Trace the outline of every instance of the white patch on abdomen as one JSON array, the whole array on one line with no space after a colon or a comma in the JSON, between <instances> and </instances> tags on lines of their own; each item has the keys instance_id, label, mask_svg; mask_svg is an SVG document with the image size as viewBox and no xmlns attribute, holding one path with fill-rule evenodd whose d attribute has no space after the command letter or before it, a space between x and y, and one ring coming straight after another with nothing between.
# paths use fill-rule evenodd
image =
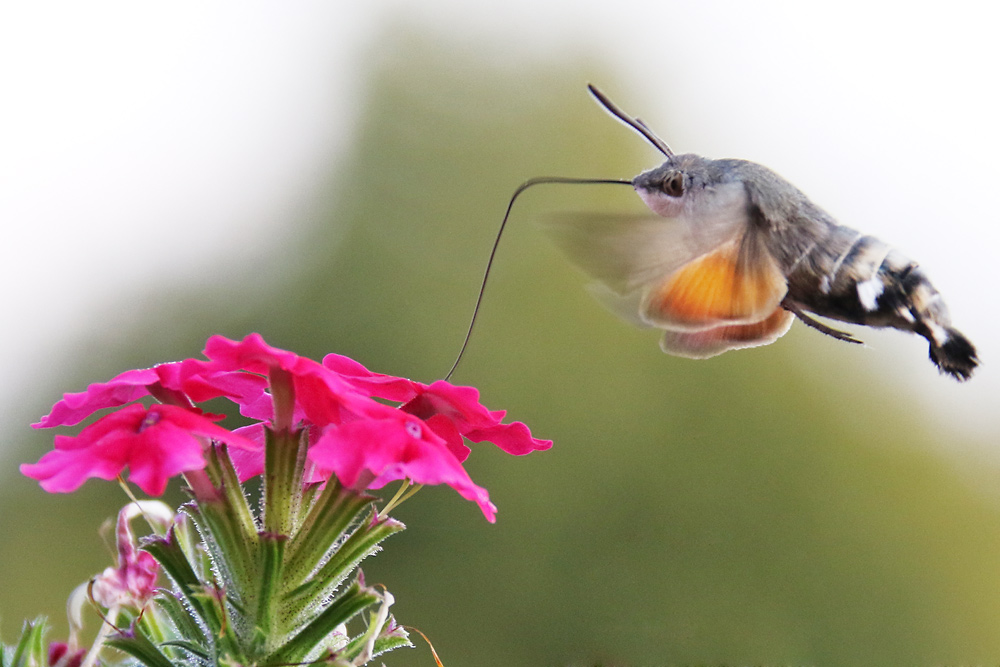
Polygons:
<instances>
[{"instance_id":1,"label":"white patch on abdomen","mask_svg":"<svg viewBox=\"0 0 1000 667\"><path fill-rule=\"evenodd\" d=\"M869 311L875 311L877 308L877 303L879 296L884 292L884 286L878 275L877 275L865 281L858 283L856 287L859 300L862 306Z\"/></svg>"},{"instance_id":2,"label":"white patch on abdomen","mask_svg":"<svg viewBox=\"0 0 1000 667\"><path fill-rule=\"evenodd\" d=\"M938 346L942 346L947 342L950 337L947 329L934 322L927 321L926 324L935 342Z\"/></svg>"}]
</instances>

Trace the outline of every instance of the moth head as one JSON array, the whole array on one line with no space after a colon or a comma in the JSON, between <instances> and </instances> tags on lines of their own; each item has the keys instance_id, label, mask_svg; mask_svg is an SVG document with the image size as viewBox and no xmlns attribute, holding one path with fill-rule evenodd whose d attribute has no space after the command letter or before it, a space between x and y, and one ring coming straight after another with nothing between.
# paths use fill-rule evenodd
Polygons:
<instances>
[{"instance_id":1,"label":"moth head","mask_svg":"<svg viewBox=\"0 0 1000 667\"><path fill-rule=\"evenodd\" d=\"M689 154L670 157L660 166L642 173L633 179L632 184L637 193L643 201L653 212L666 217L675 217L680 214L685 205L685 201L690 200L693 193L704 189L708 175L705 169L705 159L696 155Z\"/></svg>"}]
</instances>

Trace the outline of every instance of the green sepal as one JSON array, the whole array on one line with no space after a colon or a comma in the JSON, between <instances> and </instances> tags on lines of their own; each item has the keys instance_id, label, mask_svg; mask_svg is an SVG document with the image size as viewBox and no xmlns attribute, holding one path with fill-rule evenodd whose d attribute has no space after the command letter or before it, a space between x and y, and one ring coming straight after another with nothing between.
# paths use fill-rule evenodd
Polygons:
<instances>
[{"instance_id":1,"label":"green sepal","mask_svg":"<svg viewBox=\"0 0 1000 667\"><path fill-rule=\"evenodd\" d=\"M211 633L218 633L222 626L222 622L213 605L204 605L203 583L198 576L176 538L173 527L166 536L149 538L144 541L142 548L151 554L163 568L185 599L206 625ZM174 618L170 607L165 607L165 611ZM187 610L182 608L183 615L188 615Z\"/></svg>"},{"instance_id":2,"label":"green sepal","mask_svg":"<svg viewBox=\"0 0 1000 667\"><path fill-rule=\"evenodd\" d=\"M225 498L227 507L232 511L231 517L235 518L239 526L239 532L251 541L258 530L253 511L244 492L237 472L228 453L228 447L224 444L218 444L210 449L209 456L209 462L218 478L219 488Z\"/></svg>"},{"instance_id":3,"label":"green sepal","mask_svg":"<svg viewBox=\"0 0 1000 667\"><path fill-rule=\"evenodd\" d=\"M204 573L206 577L219 577L219 583L242 609L253 605L252 601L247 598L255 594L258 582L256 557L257 539L256 532L251 539L240 530L233 530L234 524L226 520L225 507L218 504L201 502L193 505L187 504L181 508L191 519L197 528L211 561L212 571Z\"/></svg>"},{"instance_id":4,"label":"green sepal","mask_svg":"<svg viewBox=\"0 0 1000 667\"><path fill-rule=\"evenodd\" d=\"M302 505L303 474L307 447L305 431L275 431L265 427L265 467L263 475L264 487L264 509L263 526L265 531L276 534L293 535L300 519L299 514Z\"/></svg>"},{"instance_id":5,"label":"green sepal","mask_svg":"<svg viewBox=\"0 0 1000 667\"><path fill-rule=\"evenodd\" d=\"M276 634L272 623L274 619L277 594L282 576L285 547L287 543L287 535L276 535L262 532L259 537L260 549L259 553L261 562L260 566L261 576L257 583L256 606L254 617L247 619L254 629L266 637ZM283 634L285 628L279 628L279 633Z\"/></svg>"},{"instance_id":6,"label":"green sepal","mask_svg":"<svg viewBox=\"0 0 1000 667\"><path fill-rule=\"evenodd\" d=\"M364 586L357 579L320 613L277 651L270 656L267 663L293 663L302 661L312 651L339 626L346 623L367 607L381 600L380 596L372 589Z\"/></svg>"},{"instance_id":7,"label":"green sepal","mask_svg":"<svg viewBox=\"0 0 1000 667\"><path fill-rule=\"evenodd\" d=\"M382 654L398 648L413 647L408 634L402 626L396 626L391 632L376 638L370 660ZM381 629L369 627L368 631L354 638L339 652L338 657L344 658L349 661L353 661L360 654L368 640L370 632L377 631L381 633ZM390 614L387 624L396 622Z\"/></svg>"},{"instance_id":8,"label":"green sepal","mask_svg":"<svg viewBox=\"0 0 1000 667\"><path fill-rule=\"evenodd\" d=\"M225 447L213 447L208 449L206 470L217 486L218 495L213 498L198 498L193 506L189 504L182 508L195 524L210 556L214 568L226 588L238 596L241 591L255 591L258 577L256 555L258 530L246 497Z\"/></svg>"},{"instance_id":9,"label":"green sepal","mask_svg":"<svg viewBox=\"0 0 1000 667\"><path fill-rule=\"evenodd\" d=\"M47 621L44 617L39 617L32 621L25 621L17 644L12 647L0 646L0 667L43 667L48 664L48 654L44 639L49 627Z\"/></svg>"},{"instance_id":10,"label":"green sepal","mask_svg":"<svg viewBox=\"0 0 1000 667\"><path fill-rule=\"evenodd\" d=\"M243 645L245 649L242 654L248 658L240 662L251 662L255 664L261 663L259 658L266 655L268 650L268 640L273 638L268 636L259 626L253 626L250 630L250 635L245 641Z\"/></svg>"},{"instance_id":11,"label":"green sepal","mask_svg":"<svg viewBox=\"0 0 1000 667\"><path fill-rule=\"evenodd\" d=\"M118 649L130 655L148 667L175 667L173 662L143 634L138 632L119 632L117 636L110 637L105 640L105 644Z\"/></svg>"},{"instance_id":12,"label":"green sepal","mask_svg":"<svg viewBox=\"0 0 1000 667\"><path fill-rule=\"evenodd\" d=\"M378 551L380 542L395 533L405 529L405 525L395 519L389 518L378 520L374 510L370 517L363 522L337 549L317 573L307 581L286 595L285 600L290 603L308 604L311 600L320 599L329 595L349 576L366 557Z\"/></svg>"},{"instance_id":13,"label":"green sepal","mask_svg":"<svg viewBox=\"0 0 1000 667\"><path fill-rule=\"evenodd\" d=\"M174 623L181 636L187 639L203 640L206 646L219 646L221 650L237 654L240 643L233 633L233 623L227 618L226 603L223 593L212 585L199 579L185 553L181 547L172 528L165 537L153 537L146 540L142 548L154 556L173 581L177 589L187 603L187 608L169 592L163 592L158 599L161 608ZM235 600L227 600L236 614L242 613L242 608ZM206 636L204 631L191 616L191 612L195 612L211 637Z\"/></svg>"},{"instance_id":14,"label":"green sepal","mask_svg":"<svg viewBox=\"0 0 1000 667\"><path fill-rule=\"evenodd\" d=\"M248 645L245 641L246 638L237 636L237 631L244 626L245 611L241 608L230 598L226 597L225 591L209 583L204 583L200 590L192 595L193 599L197 600L201 607L210 610L211 618L216 627L213 632L220 653L228 653L234 655L243 655L243 648ZM231 608L232 614L228 613Z\"/></svg>"},{"instance_id":15,"label":"green sepal","mask_svg":"<svg viewBox=\"0 0 1000 667\"><path fill-rule=\"evenodd\" d=\"M324 559L332 547L340 542L344 533L356 520L358 516L376 498L346 489L332 478L320 494L308 513L300 528L289 545L285 574L284 591L288 591L297 587L309 577Z\"/></svg>"},{"instance_id":16,"label":"green sepal","mask_svg":"<svg viewBox=\"0 0 1000 667\"><path fill-rule=\"evenodd\" d=\"M201 646L189 641L183 640L169 640L162 643L161 646L176 648L189 653L202 661L206 662L210 661L211 653L207 651Z\"/></svg>"},{"instance_id":17,"label":"green sepal","mask_svg":"<svg viewBox=\"0 0 1000 667\"><path fill-rule=\"evenodd\" d=\"M205 647L199 650L208 653L208 647L212 645L212 638L204 633L203 626L198 624L194 619L190 611L172 591L159 590L155 599L157 605L170 620L173 624L179 636L186 638L185 643Z\"/></svg>"},{"instance_id":18,"label":"green sepal","mask_svg":"<svg viewBox=\"0 0 1000 667\"><path fill-rule=\"evenodd\" d=\"M302 490L302 507L301 511L305 512L310 509L323 490L328 486L321 482L311 482L313 483L304 484ZM295 531L297 532L301 531L301 526ZM332 481L337 480L334 476Z\"/></svg>"}]
</instances>

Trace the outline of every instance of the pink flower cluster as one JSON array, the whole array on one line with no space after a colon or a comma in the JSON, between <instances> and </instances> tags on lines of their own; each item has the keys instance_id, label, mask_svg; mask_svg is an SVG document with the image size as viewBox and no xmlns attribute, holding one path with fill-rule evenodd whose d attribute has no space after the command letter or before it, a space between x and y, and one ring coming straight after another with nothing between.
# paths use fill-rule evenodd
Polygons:
<instances>
[{"instance_id":1,"label":"pink flower cluster","mask_svg":"<svg viewBox=\"0 0 1000 667\"><path fill-rule=\"evenodd\" d=\"M215 443L226 443L244 481L263 470L263 429L309 429L309 481L324 481L334 474L342 484L356 490L377 489L394 480L408 479L419 484L449 484L465 498L476 502L490 521L495 521L495 509L485 489L474 484L461 464L471 452L465 442L491 441L508 453L519 455L549 448L552 442L533 438L524 423L501 424L504 411L490 411L479 403L478 390L438 381L430 385L372 372L349 358L330 354L320 363L268 345L258 333L237 342L217 335L206 341L205 360L190 359L122 373L109 381L90 385L85 392L66 394L34 427L43 428L77 424L99 410L124 406L84 427L77 436L56 435L55 448L34 464L23 464L20 470L50 492L71 492L89 478L114 479L128 467L129 480L151 495L161 495L170 477L206 467L205 448ZM196 404L221 396L234 402L242 415L256 423L231 432L217 424L224 416L205 413ZM137 401L147 396L161 402L147 406Z\"/></svg>"}]
</instances>

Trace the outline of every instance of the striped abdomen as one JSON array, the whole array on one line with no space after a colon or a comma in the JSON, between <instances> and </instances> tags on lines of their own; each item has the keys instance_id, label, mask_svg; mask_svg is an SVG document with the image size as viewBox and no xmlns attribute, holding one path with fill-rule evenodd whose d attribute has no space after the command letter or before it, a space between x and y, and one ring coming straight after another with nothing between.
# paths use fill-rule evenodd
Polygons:
<instances>
[{"instance_id":1,"label":"striped abdomen","mask_svg":"<svg viewBox=\"0 0 1000 667\"><path fill-rule=\"evenodd\" d=\"M918 264L880 240L844 226L830 225L826 234L789 267L787 300L802 309L824 317L876 327L891 327L923 336L930 342L930 357L939 368L961 380L967 379L978 364L975 348L961 333L952 327L947 306Z\"/></svg>"}]
</instances>

